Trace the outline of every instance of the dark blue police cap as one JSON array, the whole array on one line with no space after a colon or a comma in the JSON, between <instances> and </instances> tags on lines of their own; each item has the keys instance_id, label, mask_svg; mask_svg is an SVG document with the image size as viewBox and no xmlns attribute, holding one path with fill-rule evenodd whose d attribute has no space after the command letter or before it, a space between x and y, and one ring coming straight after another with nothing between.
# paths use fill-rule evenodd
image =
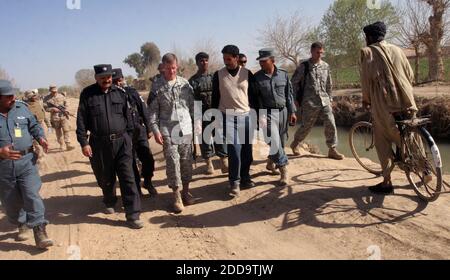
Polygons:
<instances>
[{"instance_id":1,"label":"dark blue police cap","mask_svg":"<svg viewBox=\"0 0 450 280\"><path fill-rule=\"evenodd\" d=\"M112 70L113 74L113 80L120 79L124 78L122 71L122 69L120 68L116 68Z\"/></svg>"},{"instance_id":2,"label":"dark blue police cap","mask_svg":"<svg viewBox=\"0 0 450 280\"><path fill-rule=\"evenodd\" d=\"M15 95L17 91L17 89L13 88L13 87L10 81L6 80L0 80L0 96L6 96Z\"/></svg>"},{"instance_id":3,"label":"dark blue police cap","mask_svg":"<svg viewBox=\"0 0 450 280\"><path fill-rule=\"evenodd\" d=\"M101 76L99 77L106 76L112 76L113 74L112 65L108 64L99 64L94 66L95 74L97 76Z\"/></svg>"},{"instance_id":4,"label":"dark blue police cap","mask_svg":"<svg viewBox=\"0 0 450 280\"><path fill-rule=\"evenodd\" d=\"M270 58L275 56L274 54L274 50L269 48L264 48L266 49L261 49L259 52L259 58L258 56L257 60L266 60Z\"/></svg>"}]
</instances>

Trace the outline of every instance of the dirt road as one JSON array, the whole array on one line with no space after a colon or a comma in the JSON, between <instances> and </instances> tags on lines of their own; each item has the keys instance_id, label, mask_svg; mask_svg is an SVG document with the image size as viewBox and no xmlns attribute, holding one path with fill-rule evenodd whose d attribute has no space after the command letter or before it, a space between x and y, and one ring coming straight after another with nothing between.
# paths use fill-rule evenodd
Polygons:
<instances>
[{"instance_id":1,"label":"dirt road","mask_svg":"<svg viewBox=\"0 0 450 280\"><path fill-rule=\"evenodd\" d=\"M283 188L276 186L277 177L269 176L264 170L267 151L262 145L254 149L255 163L251 169L258 187L244 191L238 199L230 200L226 192L227 177L218 172L212 176L202 175L206 168L204 163L199 163L194 177L192 193L200 200L180 215L170 214L170 192L166 185L164 163L161 150L152 140L152 147L157 160L157 170L154 182L161 195L151 199L146 195L142 200L145 229L137 231L125 227L123 211L109 216L102 213L101 192L96 183L87 159L81 155L80 149L70 152L59 153L52 149L41 169L43 184L41 193L45 200L47 216L51 223L48 228L49 234L56 242L56 246L45 252L35 249L33 240L21 243L14 241L16 229L9 225L4 215L0 213L0 259L194 259L366 259L370 258L395 259L450 259L450 198L443 195L436 203L427 205L418 200L401 173L396 173L394 183L400 186L392 196L371 196L366 187L377 183L381 180L366 172L352 158L339 162L314 155L291 157L290 170L293 184ZM77 104L76 100L71 100L70 111L75 112ZM50 142L56 147L55 135L50 135ZM71 139L75 142L74 132Z\"/></svg>"}]
</instances>

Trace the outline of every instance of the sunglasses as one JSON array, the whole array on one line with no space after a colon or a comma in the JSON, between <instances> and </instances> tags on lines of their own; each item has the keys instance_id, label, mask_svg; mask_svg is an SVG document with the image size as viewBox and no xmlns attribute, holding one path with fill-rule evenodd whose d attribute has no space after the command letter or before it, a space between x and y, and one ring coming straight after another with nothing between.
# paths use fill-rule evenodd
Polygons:
<instances>
[{"instance_id":1,"label":"sunglasses","mask_svg":"<svg viewBox=\"0 0 450 280\"><path fill-rule=\"evenodd\" d=\"M246 61L239 61L240 63L245 64L248 62Z\"/></svg>"}]
</instances>

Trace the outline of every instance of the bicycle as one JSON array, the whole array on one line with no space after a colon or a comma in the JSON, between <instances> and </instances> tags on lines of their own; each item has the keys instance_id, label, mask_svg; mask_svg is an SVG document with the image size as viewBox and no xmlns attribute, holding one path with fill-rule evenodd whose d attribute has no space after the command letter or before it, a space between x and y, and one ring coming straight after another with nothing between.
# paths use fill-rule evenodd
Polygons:
<instances>
[{"instance_id":1,"label":"bicycle","mask_svg":"<svg viewBox=\"0 0 450 280\"><path fill-rule=\"evenodd\" d=\"M395 147L395 161L392 169L397 166L404 171L409 182L420 199L427 202L432 202L438 199L439 195L446 192L441 192L443 183L442 171L443 167L439 149L431 135L424 127L432 121L427 117L417 118L395 121L399 129L401 138L401 147ZM355 124L350 131L349 143L354 157L363 168L376 175L381 175L382 171L375 148L375 141L373 133L373 125L371 121L367 122L363 121Z\"/></svg>"}]
</instances>

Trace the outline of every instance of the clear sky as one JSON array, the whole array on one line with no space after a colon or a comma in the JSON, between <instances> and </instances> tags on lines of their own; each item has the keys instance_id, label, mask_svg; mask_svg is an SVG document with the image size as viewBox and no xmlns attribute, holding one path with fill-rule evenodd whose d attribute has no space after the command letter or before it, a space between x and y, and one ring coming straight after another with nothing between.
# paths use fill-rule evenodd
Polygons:
<instances>
[{"instance_id":1,"label":"clear sky","mask_svg":"<svg viewBox=\"0 0 450 280\"><path fill-rule=\"evenodd\" d=\"M28 89L47 86L52 83L59 85L73 85L76 71L85 68L91 68L94 64L109 63L124 69L125 74L135 74L134 70L124 65L123 61L126 56L137 51L144 42L153 41L159 46L162 54L172 50L174 45L187 55L193 55L193 48L200 40L213 40L220 50L224 45L231 43L239 46L242 52L246 53L253 62L257 55L257 50L261 47L256 40L258 32L270 18L277 14L283 16L298 10L313 24L318 23L326 10L333 1L329 0L302 1L296 0L228 0L224 1L210 0L159 0L81 0L81 10L71 10L67 8L67 0L0 0L0 66L14 78L21 89Z\"/></svg>"}]
</instances>

